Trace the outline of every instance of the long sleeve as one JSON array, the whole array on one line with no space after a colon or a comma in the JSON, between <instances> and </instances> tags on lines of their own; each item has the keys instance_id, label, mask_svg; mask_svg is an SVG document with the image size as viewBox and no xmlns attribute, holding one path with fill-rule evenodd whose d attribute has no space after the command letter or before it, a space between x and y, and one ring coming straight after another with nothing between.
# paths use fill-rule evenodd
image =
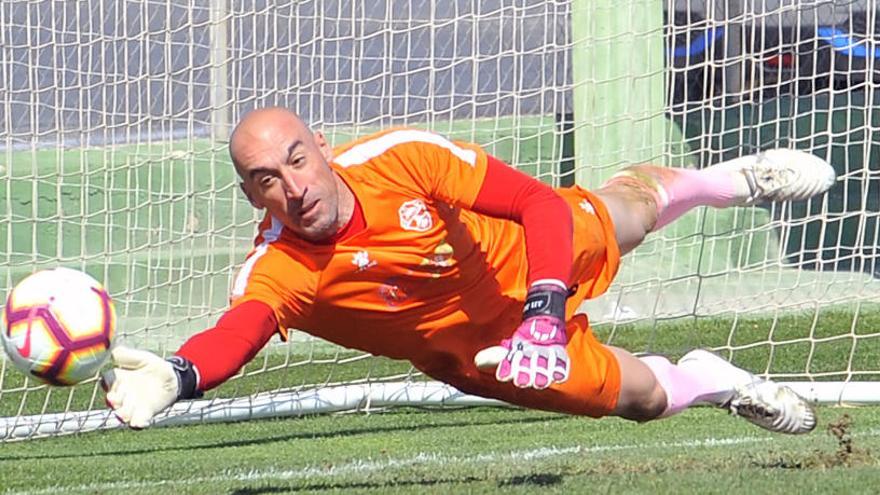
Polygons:
<instances>
[{"instance_id":1,"label":"long sleeve","mask_svg":"<svg viewBox=\"0 0 880 495\"><path fill-rule=\"evenodd\" d=\"M537 281L550 279L570 283L572 260L573 221L571 211L565 201L548 186L508 166L496 158L489 156L485 178L473 207L474 211L496 217L511 219L522 224L525 234L529 272L528 279L529 285Z\"/></svg>"},{"instance_id":2,"label":"long sleeve","mask_svg":"<svg viewBox=\"0 0 880 495\"><path fill-rule=\"evenodd\" d=\"M204 391L218 386L236 373L262 349L277 329L277 323L272 309L267 305L258 301L252 300L236 306L225 313L213 328L204 331L193 336L183 344L176 354L189 360L197 369L199 377L198 389Z\"/></svg>"}]
</instances>

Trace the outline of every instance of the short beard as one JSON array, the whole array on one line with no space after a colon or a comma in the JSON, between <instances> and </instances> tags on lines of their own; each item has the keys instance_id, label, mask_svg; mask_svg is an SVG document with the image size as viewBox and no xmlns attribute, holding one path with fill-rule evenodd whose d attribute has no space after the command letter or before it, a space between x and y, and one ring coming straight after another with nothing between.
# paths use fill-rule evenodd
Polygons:
<instances>
[{"instance_id":1,"label":"short beard","mask_svg":"<svg viewBox=\"0 0 880 495\"><path fill-rule=\"evenodd\" d=\"M305 228L300 232L296 234L309 242L319 243L326 241L334 236L339 230L336 219L329 219L326 223L319 221Z\"/></svg>"}]
</instances>

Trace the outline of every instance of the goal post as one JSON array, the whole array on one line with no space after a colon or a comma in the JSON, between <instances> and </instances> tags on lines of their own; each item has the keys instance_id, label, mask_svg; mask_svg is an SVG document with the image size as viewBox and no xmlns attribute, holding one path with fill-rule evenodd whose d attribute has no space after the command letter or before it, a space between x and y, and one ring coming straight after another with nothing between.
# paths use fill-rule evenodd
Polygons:
<instances>
[{"instance_id":1,"label":"goal post","mask_svg":"<svg viewBox=\"0 0 880 495\"><path fill-rule=\"evenodd\" d=\"M231 131L230 110L228 63L229 57L229 0L212 0L210 6L210 51L211 73L211 140L220 143L227 140Z\"/></svg>"},{"instance_id":2,"label":"goal post","mask_svg":"<svg viewBox=\"0 0 880 495\"><path fill-rule=\"evenodd\" d=\"M571 162L569 131L558 125L559 115L574 115L574 174L581 185L594 188L618 166L645 161L696 168L773 147L795 147L829 160L840 175L829 195L805 202L726 210L697 209L630 254L608 293L583 305L600 339L632 350L677 356L694 347L706 347L764 377L792 383L808 398L827 403L877 403L880 343L880 146L876 142L880 74L873 38L877 15L876 2L724 2L672 0L497 0L477 2L310 0L262 5L234 0L122 2L86 0L79 2L0 2L0 259L1 297L29 272L61 265L84 270L105 284L116 301L121 342L168 355L193 334L213 325L228 303L230 283L252 244L258 214L240 194L226 148L230 125L252 108L278 104L294 109L337 144L389 126L410 125L480 144L504 161L548 183L559 184L562 162ZM340 348L293 330L289 343L274 341L231 380L199 401L178 403L160 424L255 418L273 414L386 409L395 405L453 406L490 404L428 380L407 364ZM0 358L0 441L84 431L114 426L96 379L71 388L50 388L26 378Z\"/></svg>"},{"instance_id":3,"label":"goal post","mask_svg":"<svg viewBox=\"0 0 880 495\"><path fill-rule=\"evenodd\" d=\"M571 46L576 182L583 187L597 187L615 171L626 164L643 163L661 163L665 161L664 148L666 144L664 45L663 15L664 5L662 0L573 0L571 8L572 27Z\"/></svg>"}]
</instances>

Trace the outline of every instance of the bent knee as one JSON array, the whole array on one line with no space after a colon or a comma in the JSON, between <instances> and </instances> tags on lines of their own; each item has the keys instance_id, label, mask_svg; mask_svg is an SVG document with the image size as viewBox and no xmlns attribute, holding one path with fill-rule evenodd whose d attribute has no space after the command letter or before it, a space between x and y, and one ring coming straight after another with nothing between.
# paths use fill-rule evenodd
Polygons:
<instances>
[{"instance_id":1,"label":"bent knee","mask_svg":"<svg viewBox=\"0 0 880 495\"><path fill-rule=\"evenodd\" d=\"M630 394L625 397L622 395L614 414L625 419L641 422L649 421L657 418L663 414L667 407L667 396L665 392L658 382L654 381L653 387L645 387L645 390Z\"/></svg>"}]
</instances>

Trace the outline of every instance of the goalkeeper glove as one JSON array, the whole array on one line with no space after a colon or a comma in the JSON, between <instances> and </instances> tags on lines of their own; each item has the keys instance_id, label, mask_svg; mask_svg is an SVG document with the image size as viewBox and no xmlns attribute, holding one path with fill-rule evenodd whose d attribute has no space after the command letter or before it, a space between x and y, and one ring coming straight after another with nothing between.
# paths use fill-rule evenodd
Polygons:
<instances>
[{"instance_id":1,"label":"goalkeeper glove","mask_svg":"<svg viewBox=\"0 0 880 495\"><path fill-rule=\"evenodd\" d=\"M540 284L534 286L529 290L523 312L523 320L510 339L503 340L500 345L484 349L474 357L477 368L486 369L495 367L496 379L502 382L512 381L517 387L526 388L544 389L555 383L563 383L568 379L570 371L570 360L566 351L567 337L565 331L565 304L569 291L560 285L552 284Z\"/></svg>"},{"instance_id":2,"label":"goalkeeper glove","mask_svg":"<svg viewBox=\"0 0 880 495\"><path fill-rule=\"evenodd\" d=\"M198 379L197 372L191 362L179 356L172 356L166 360L148 351L138 350L123 346L116 346L112 352L112 358L116 367L104 373L102 377L102 386L106 393L106 400L119 420L134 429L146 428L154 416L180 399L189 399L202 396L197 389Z\"/></svg>"}]
</instances>

